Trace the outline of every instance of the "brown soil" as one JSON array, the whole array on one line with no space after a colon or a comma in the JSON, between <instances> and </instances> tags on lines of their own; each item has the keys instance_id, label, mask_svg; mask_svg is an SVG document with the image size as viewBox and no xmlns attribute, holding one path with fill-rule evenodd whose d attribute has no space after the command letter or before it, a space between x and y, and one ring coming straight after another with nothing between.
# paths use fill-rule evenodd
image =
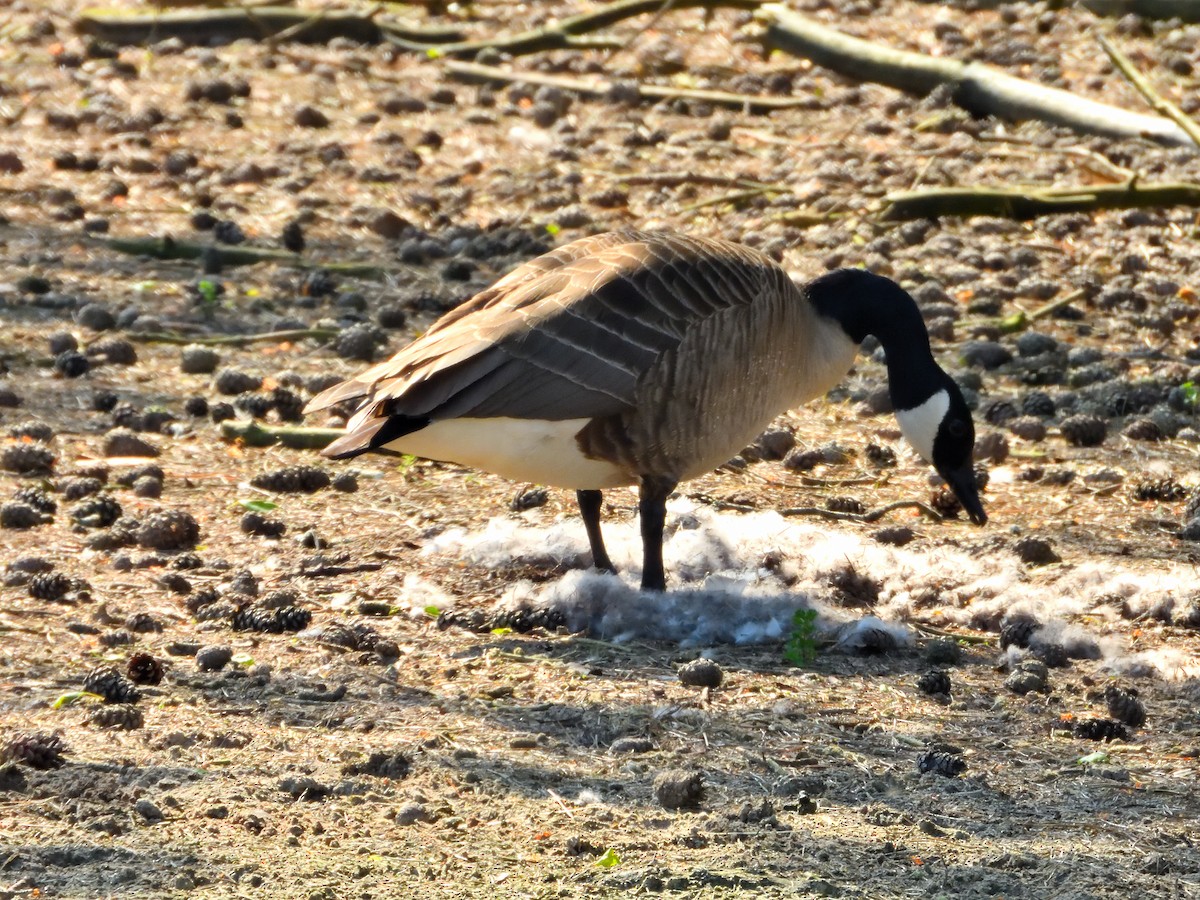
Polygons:
<instances>
[{"instance_id":1,"label":"brown soil","mask_svg":"<svg viewBox=\"0 0 1200 900\"><path fill-rule=\"evenodd\" d=\"M455 83L432 60L352 43L123 48L116 57L70 31L76 0L13 6L0 48L0 197L0 374L23 404L0 410L4 431L34 419L55 429L52 487L100 458L113 414L93 411L96 393L114 391L130 416L161 407L175 416L151 440L165 475L161 499L113 489L126 515L185 509L200 523L200 568L179 572L197 592L250 569L266 592L293 587L313 623L297 635L231 631L228 620L198 621L162 581L180 553L91 549L60 489L53 523L0 530L0 561L38 556L91 589L62 603L35 599L10 569L0 593L2 732L60 732L71 751L59 769L0 768L0 896L409 897L765 897L1200 897L1197 681L1147 673L1133 681L1151 715L1127 740L1101 745L1052 728L1061 717L1103 716L1108 669L1088 659L1052 671L1048 694L1008 691L996 632L953 627L936 597L911 613L922 638L913 650L863 658L823 652L806 668L786 665L781 645L712 649L725 678L716 690L681 685L675 669L698 654L669 645L622 645L556 632L477 634L407 613L406 576L419 576L467 610L485 610L518 578L557 579L557 569L484 569L420 552L433 531L504 515L519 486L443 464L366 460L357 492L272 496L289 531L280 541L247 536L238 528L255 474L316 459L306 452L227 445L209 419L184 413L188 397L220 401L211 376L182 374L178 345L137 343L137 361L65 379L51 363L49 336L68 330L82 345L147 330L198 336L373 323L381 309L403 309L408 323L383 333L393 351L450 306L545 247L612 226L667 227L743 240L776 255L799 277L858 263L906 282L924 304L946 304L934 349L951 369L978 377L981 433L1006 433L1014 456L991 465L988 531L893 513L879 525L910 524L923 542L1003 552L1028 533L1050 538L1063 563L1027 570L1030 586L1047 584L1051 570L1100 562L1142 578L1198 560L1197 545L1176 537L1184 500L1135 501L1130 486L1150 477L1196 483L1196 414L1178 401L1196 377L1197 215L1184 208L1056 217L1025 224L988 219L881 225L874 205L885 192L919 185L1112 182L1125 169L1152 180L1200 180L1197 154L959 115L946 102L848 82L780 53L763 60L748 15L686 11L612 28L624 48L549 53L513 61L512 66L811 98L806 107L762 117L684 102L641 106ZM824 21L901 47L990 60L1014 73L1136 109L1140 101L1103 60L1092 34L1112 31L1167 96L1194 106L1200 27L1106 20L1036 4L970 12L911 2L814 4ZM1072 448L1057 432L1061 409L1044 440L1022 440L981 418L995 400L1085 392L1083 365L967 370L960 353L996 317L1034 308L1081 286L1087 296L1034 326L1065 350L1096 349L1112 384L1176 387L1177 438L1147 443L1120 434L1134 417L1112 408L1101 447ZM837 442L853 454L801 476L772 461L719 472L684 490L761 510L819 504L849 492L869 506L930 497L927 469L906 456L881 479L864 457L871 441L903 449L891 418L862 408L885 371L865 355L842 390L787 417L806 449ZM387 271L382 279L339 276L329 296L293 266L261 264L204 275L197 264L120 255L103 236L213 241L192 217L203 211L240 227L254 246L277 247L285 223L301 222L309 262L366 262ZM115 732L90 725L94 701L52 707L101 662L119 666L139 650L170 663L163 683L142 689L143 728ZM221 363L307 394L312 378L358 371L325 343L303 340L218 348ZM1133 651L1167 647L1192 660L1200 646L1182 594L1157 613L1074 617ZM470 4L464 27L479 37L532 27L579 4ZM949 704L916 690L938 631L961 640ZM372 626L395 652L351 651L331 644L333 622ZM917 772L921 753L958 747L968 768L960 777ZM243 80L250 93L221 102L187 99L189 86ZM235 660L219 672L200 671L192 657L204 645L229 645ZM121 316L121 328L99 334L78 320L90 302ZM554 490L532 521L575 514L569 494ZM0 501L44 479L0 472ZM629 521L636 499L615 490L605 515ZM1022 480L1031 466L1077 474L1071 482ZM114 643L139 612L162 626ZM330 547L314 551L295 540L311 528ZM317 554L347 571L314 577ZM609 749L622 738L646 739L640 753ZM111 481L135 462L108 460Z\"/></svg>"}]
</instances>

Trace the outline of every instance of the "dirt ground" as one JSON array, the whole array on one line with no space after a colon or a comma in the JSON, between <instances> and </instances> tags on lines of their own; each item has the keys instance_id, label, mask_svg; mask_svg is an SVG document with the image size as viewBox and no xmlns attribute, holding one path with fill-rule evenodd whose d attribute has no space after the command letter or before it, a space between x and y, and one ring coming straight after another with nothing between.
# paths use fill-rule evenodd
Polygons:
<instances>
[{"instance_id":1,"label":"dirt ground","mask_svg":"<svg viewBox=\"0 0 1200 900\"><path fill-rule=\"evenodd\" d=\"M17 733L57 733L69 750L58 767L0 766L0 897L548 898L584 896L1066 898L1200 898L1200 691L1196 679L1200 594L1186 589L1200 546L1178 536L1187 494L1197 483L1199 219L1186 208L1047 217L1026 224L995 219L881 223L877 203L886 192L921 186L1200 181L1200 154L958 114L945 100L852 83L780 52L764 57L748 13L683 10L613 26L614 47L550 52L493 64L585 77L807 98L799 107L763 116L692 101L630 104L627 90L602 99L454 81L436 59L337 39L321 46L246 40L207 48L170 41L115 51L72 32L82 2L14 3L0 29L0 387L6 461L46 440L52 471L0 472L0 501L41 485L58 510L33 528L0 527L0 720L10 756ZM1113 668L1114 658L1067 660L1040 693L1006 688L1020 652L1000 649L1000 615L970 617L972 598L936 589L906 609L913 646L870 656L828 652L792 667L780 643L703 648L615 642L553 630L439 628L416 591L486 614L515 581L554 582L564 571L522 564L493 568L422 551L431 535L503 516L540 524L575 515L573 497L554 490L532 511L509 511L521 486L452 466L381 458L356 461L357 489L282 494L250 485L257 474L319 461L312 452L227 443L205 409L229 402L241 421L256 409L272 424L331 376L346 376L403 345L442 312L521 262L570 238L619 226L663 227L742 240L775 255L799 278L859 263L904 282L928 315L936 354L972 391L981 438L992 440L986 530L901 509L874 524L829 520L828 529L869 536L883 526L909 526L918 546L1011 556L1020 537L1048 538L1060 562L1026 567L1028 590L1049 597L1063 574L1099 565L1141 586L1173 578L1154 603L1062 597L1055 615L1132 653L1169 653L1176 666ZM974 59L1108 103L1143 108L1096 46L1096 33L1112 34L1165 95L1196 112L1200 29L1031 4L970 11L900 0L875 4L824 1L802 5L825 23L906 49ZM928 469L909 456L879 399L885 368L868 353L839 390L783 419L802 450L846 449L799 470L771 460L727 468L680 489L729 511L931 499ZM109 546L72 517L96 474L128 520L185 510L200 527L193 547ZM249 246L278 248L286 225L303 232L309 271L286 263L228 266L118 253L106 240L171 238L207 246L237 225ZM136 652L165 664L162 683L141 687L140 728L99 727L95 698L69 698L97 666L124 668ZM148 332L194 338L312 329L331 334L216 346L218 366L266 378L247 395L221 394L214 373L181 371L181 344L139 339ZM535 26L585 5L481 2L410 14L485 37ZM1106 715L1104 689L1136 688L1149 718L1107 744L1075 736L1073 722ZM233 630L229 615L254 581L261 599L308 611L301 630ZM120 485L150 451L105 445L121 424L152 445L162 484ZM998 335L994 320L1082 292L1022 334ZM1059 428L1071 413L1095 416L1108 430L1100 446L1072 446ZM676 670L703 652L725 672L717 689L683 685ZM58 601L31 596L33 559L76 581ZM248 501L287 527L278 539L243 532ZM917 770L930 749L967 762L959 777ZM931 667L950 671L951 697L926 696L916 682ZM1055 402L1017 431L1002 402L1027 412L1040 391ZM608 522L631 523L635 496L611 492ZM703 788L672 809L663 778ZM61 355L74 341L92 365L78 378ZM872 466L869 443L897 450L899 466ZM196 663L216 646L233 658L214 672ZM353 275L319 263L360 264L374 271Z\"/></svg>"}]
</instances>

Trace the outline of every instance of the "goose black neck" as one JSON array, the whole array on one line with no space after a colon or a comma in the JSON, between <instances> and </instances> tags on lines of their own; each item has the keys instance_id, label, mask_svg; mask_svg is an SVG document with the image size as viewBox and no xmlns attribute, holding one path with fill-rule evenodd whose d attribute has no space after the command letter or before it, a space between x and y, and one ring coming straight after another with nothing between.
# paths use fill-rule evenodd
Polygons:
<instances>
[{"instance_id":1,"label":"goose black neck","mask_svg":"<svg viewBox=\"0 0 1200 900\"><path fill-rule=\"evenodd\" d=\"M895 409L911 409L918 406L943 387L948 377L933 359L927 328L914 299L895 282L885 277L859 269L838 269L818 278L805 287L811 303L818 313L836 321L854 342L860 344L868 334L880 340L886 355L890 393Z\"/></svg>"}]
</instances>

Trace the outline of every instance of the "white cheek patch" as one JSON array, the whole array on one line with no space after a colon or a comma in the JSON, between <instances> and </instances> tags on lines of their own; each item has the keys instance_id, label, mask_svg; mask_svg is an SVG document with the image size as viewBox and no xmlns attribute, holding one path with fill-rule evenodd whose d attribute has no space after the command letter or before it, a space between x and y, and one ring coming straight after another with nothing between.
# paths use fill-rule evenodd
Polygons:
<instances>
[{"instance_id":1,"label":"white cheek patch","mask_svg":"<svg viewBox=\"0 0 1200 900\"><path fill-rule=\"evenodd\" d=\"M950 407L950 396L944 388L933 395L923 403L911 409L895 411L895 416L906 439L926 462L932 462L934 445L938 430Z\"/></svg>"}]
</instances>

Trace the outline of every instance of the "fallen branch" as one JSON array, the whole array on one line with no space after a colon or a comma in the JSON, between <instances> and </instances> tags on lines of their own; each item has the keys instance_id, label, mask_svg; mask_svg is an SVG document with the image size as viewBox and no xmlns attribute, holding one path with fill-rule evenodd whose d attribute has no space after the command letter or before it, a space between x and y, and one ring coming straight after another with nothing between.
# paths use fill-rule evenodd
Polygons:
<instances>
[{"instance_id":1,"label":"fallen branch","mask_svg":"<svg viewBox=\"0 0 1200 900\"><path fill-rule=\"evenodd\" d=\"M336 337L340 332L333 329L311 328L313 329L294 329L243 335L227 335L205 336L187 335L169 332L151 332L131 333L127 335L128 339L135 342L186 345L230 346L241 347L255 343L266 342L281 343L309 339L327 340Z\"/></svg>"},{"instance_id":2,"label":"fallen branch","mask_svg":"<svg viewBox=\"0 0 1200 900\"><path fill-rule=\"evenodd\" d=\"M376 278L384 277L393 271L389 268L374 264L350 263L321 263L307 260L297 254L284 250L239 246L220 246L180 241L168 236L157 238L119 238L97 239L102 245L118 252L164 260L189 260L214 257L221 266L240 266L266 262L280 264L302 269L320 269L343 275Z\"/></svg>"},{"instance_id":3,"label":"fallen branch","mask_svg":"<svg viewBox=\"0 0 1200 900\"><path fill-rule=\"evenodd\" d=\"M384 34L386 39L405 49L440 57L446 56L471 57L486 49L516 56L545 51L569 48L573 46L573 38L594 32L630 18L649 13L660 13L666 6L673 10L696 8L712 9L727 8L754 10L761 6L761 0L618 0L594 11L565 18L544 27L512 35L490 39L449 43L434 43L414 41L392 34Z\"/></svg>"},{"instance_id":4,"label":"fallen branch","mask_svg":"<svg viewBox=\"0 0 1200 900\"><path fill-rule=\"evenodd\" d=\"M1200 22L1200 5L1193 0L1082 0L1081 5L1096 15L1117 18L1132 14L1147 19L1164 20L1176 18L1185 23L1193 23Z\"/></svg>"},{"instance_id":5,"label":"fallen branch","mask_svg":"<svg viewBox=\"0 0 1200 900\"><path fill-rule=\"evenodd\" d=\"M419 27L384 19L373 14L329 9L315 16L313 11L276 6L253 6L130 13L125 10L94 8L84 10L73 22L77 31L118 45L137 45L173 38L189 44L207 44L216 39L284 39L308 43L324 43L339 37L362 43L380 43L391 38L430 45L461 41L462 33L456 29Z\"/></svg>"},{"instance_id":6,"label":"fallen branch","mask_svg":"<svg viewBox=\"0 0 1200 900\"><path fill-rule=\"evenodd\" d=\"M1159 94L1144 75L1138 71L1131 60L1109 40L1100 34L1098 40L1114 65L1146 100L1156 112L1176 123L1190 138L1195 145L1200 149L1200 127L1179 107Z\"/></svg>"},{"instance_id":7,"label":"fallen branch","mask_svg":"<svg viewBox=\"0 0 1200 900\"><path fill-rule=\"evenodd\" d=\"M585 97L602 98L610 95L614 88L613 82L579 79L536 72L515 72L492 66L448 59L445 64L447 72L460 80L556 87ZM678 99L706 102L713 105L756 113L764 113L781 109L795 108L810 102L806 97L777 97L736 93L715 90L675 88L658 85L638 85L633 86L640 99L654 102Z\"/></svg>"},{"instance_id":8,"label":"fallen branch","mask_svg":"<svg viewBox=\"0 0 1200 900\"><path fill-rule=\"evenodd\" d=\"M894 221L952 216L990 216L1023 220L1045 215L1115 209L1180 205L1193 207L1200 206L1200 183L1162 183L1143 185L1132 182L1127 184L1085 186L1065 188L937 188L892 194L885 198L884 220Z\"/></svg>"},{"instance_id":9,"label":"fallen branch","mask_svg":"<svg viewBox=\"0 0 1200 900\"><path fill-rule=\"evenodd\" d=\"M266 447L278 444L292 449L319 450L329 445L334 440L343 434L343 430L302 426L272 426L253 421L249 422L226 421L221 423L222 438L228 441L239 441L248 446L257 447Z\"/></svg>"},{"instance_id":10,"label":"fallen branch","mask_svg":"<svg viewBox=\"0 0 1200 900\"><path fill-rule=\"evenodd\" d=\"M945 517L925 503L910 500L894 502L865 513L839 512L820 507L793 507L779 510L779 515L787 517L812 516L839 521L851 521L863 523L874 523L895 510L911 508L919 510L922 514L938 522L946 521Z\"/></svg>"},{"instance_id":11,"label":"fallen branch","mask_svg":"<svg viewBox=\"0 0 1200 900\"><path fill-rule=\"evenodd\" d=\"M1196 148L1190 136L1174 122L1114 107L1067 92L1026 81L979 62L968 63L890 48L852 37L773 3L763 7L757 15L768 25L765 40L768 46L788 51L849 78L883 84L912 94L925 95L942 84L952 87L954 103L976 116L992 115L1013 120L1038 120L1088 133L1123 139L1144 138L1168 145Z\"/></svg>"}]
</instances>

